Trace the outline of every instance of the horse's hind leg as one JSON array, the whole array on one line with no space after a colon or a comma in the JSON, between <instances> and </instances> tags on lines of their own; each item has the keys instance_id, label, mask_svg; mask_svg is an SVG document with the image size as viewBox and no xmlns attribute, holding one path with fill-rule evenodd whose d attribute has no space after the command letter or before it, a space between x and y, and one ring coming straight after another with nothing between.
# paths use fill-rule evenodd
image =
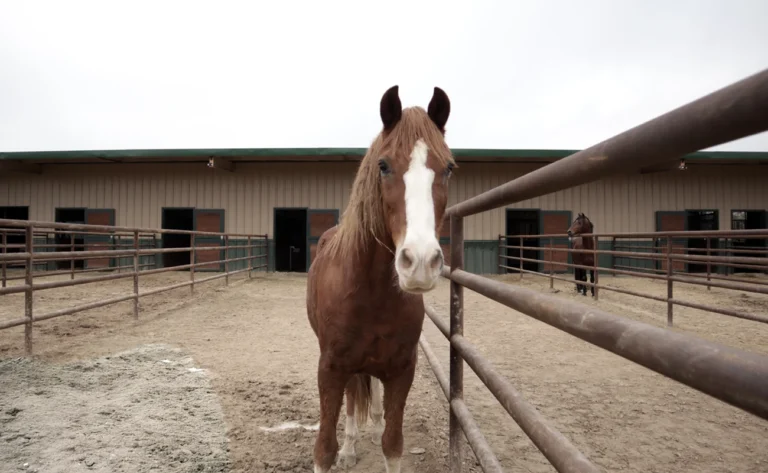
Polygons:
<instances>
[{"instance_id":1,"label":"horse's hind leg","mask_svg":"<svg viewBox=\"0 0 768 473\"><path fill-rule=\"evenodd\" d=\"M349 376L332 370L324 366L322 358L318 372L318 382L320 401L320 423L319 430L314 447L314 473L327 473L332 466L337 455L338 445L336 427L340 413L345 389Z\"/></svg>"},{"instance_id":2,"label":"horse's hind leg","mask_svg":"<svg viewBox=\"0 0 768 473\"><path fill-rule=\"evenodd\" d=\"M338 456L337 463L341 468L350 468L356 464L356 458L355 445L358 438L359 431L355 414L355 381L353 379L348 382L345 390L346 398L346 420L344 434L344 442Z\"/></svg>"},{"instance_id":3,"label":"horse's hind leg","mask_svg":"<svg viewBox=\"0 0 768 473\"><path fill-rule=\"evenodd\" d=\"M590 282L594 284L595 280L595 274L594 270L590 270ZM595 295L595 289L594 285L590 288L591 290L591 294L593 298Z\"/></svg>"},{"instance_id":4,"label":"horse's hind leg","mask_svg":"<svg viewBox=\"0 0 768 473\"><path fill-rule=\"evenodd\" d=\"M415 363L397 377L387 380L383 383L384 391L384 411L385 425L382 437L382 449L385 459L386 473L400 473L403 448L403 434L402 430L404 413L407 397L414 379Z\"/></svg>"},{"instance_id":5,"label":"horse's hind leg","mask_svg":"<svg viewBox=\"0 0 768 473\"><path fill-rule=\"evenodd\" d=\"M373 429L371 433L371 441L376 445L381 445L381 441L384 428L382 423L383 409L382 388L382 384L380 380L372 376L371 381L371 398L370 413L373 424Z\"/></svg>"}]
</instances>

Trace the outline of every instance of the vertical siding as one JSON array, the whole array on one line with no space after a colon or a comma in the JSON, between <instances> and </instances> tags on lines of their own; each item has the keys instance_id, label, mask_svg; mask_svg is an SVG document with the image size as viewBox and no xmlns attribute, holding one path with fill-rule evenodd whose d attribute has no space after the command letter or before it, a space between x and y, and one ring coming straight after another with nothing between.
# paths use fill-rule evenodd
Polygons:
<instances>
[{"instance_id":1,"label":"vertical siding","mask_svg":"<svg viewBox=\"0 0 768 473\"><path fill-rule=\"evenodd\" d=\"M353 163L300 164L292 163L249 163L238 165L237 173L229 173L210 170L203 165L86 165L48 166L42 175L26 175L0 176L0 205L29 205L31 220L53 221L56 207L114 208L116 212L116 224L120 226L154 228L161 228L161 208L169 207L225 208L225 227L227 232L273 234L273 207L333 208L343 211L357 166Z\"/></svg>"},{"instance_id":2,"label":"vertical siding","mask_svg":"<svg viewBox=\"0 0 768 473\"><path fill-rule=\"evenodd\" d=\"M693 166L685 171L622 176L583 185L512 204L506 208L553 210L569 210L574 214L584 212L593 221L598 232L638 232L655 230L655 210L719 209L720 229L730 229L730 210L743 208L756 209L768 209L768 166L743 165ZM462 164L453 181L449 201L450 205L490 189L504 182L517 178L534 169L533 165L497 164ZM505 210L501 208L466 218L466 240L490 240L505 232Z\"/></svg>"},{"instance_id":3,"label":"vertical siding","mask_svg":"<svg viewBox=\"0 0 768 473\"><path fill-rule=\"evenodd\" d=\"M225 208L226 231L240 233L273 233L273 208L278 207L298 207L344 209L347 203L357 163L239 163L235 173L213 171L200 164L65 165L47 166L42 175L14 174L0 177L0 205L29 205L31 219L53 221L55 207L115 208L117 225L156 228L161 227L161 207ZM768 205L768 166L692 166L686 171L621 176L568 189L510 205L509 208L533 208L545 210L569 210L573 213L584 212L592 219L598 232L655 231L655 210L719 209L721 230L730 228L730 210L735 209L765 209ZM479 164L461 163L452 180L448 205L467 199L538 168L530 164ZM466 219L466 240L492 240L505 231L505 209L499 208Z\"/></svg>"}]
</instances>

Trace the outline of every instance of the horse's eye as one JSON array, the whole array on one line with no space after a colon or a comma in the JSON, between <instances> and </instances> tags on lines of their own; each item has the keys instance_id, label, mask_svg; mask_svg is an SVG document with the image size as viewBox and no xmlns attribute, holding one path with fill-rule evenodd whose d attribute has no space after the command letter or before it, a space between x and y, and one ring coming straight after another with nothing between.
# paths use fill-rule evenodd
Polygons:
<instances>
[{"instance_id":1,"label":"horse's eye","mask_svg":"<svg viewBox=\"0 0 768 473\"><path fill-rule=\"evenodd\" d=\"M391 171L388 163L383 159L380 159L378 165L379 163L379 168L382 175L386 175L390 173Z\"/></svg>"}]
</instances>

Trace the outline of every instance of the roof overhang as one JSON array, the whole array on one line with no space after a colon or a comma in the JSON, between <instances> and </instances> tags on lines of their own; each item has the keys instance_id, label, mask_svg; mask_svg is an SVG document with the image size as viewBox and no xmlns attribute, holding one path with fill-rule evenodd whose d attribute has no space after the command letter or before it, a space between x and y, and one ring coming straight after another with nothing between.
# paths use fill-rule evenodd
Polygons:
<instances>
[{"instance_id":1,"label":"roof overhang","mask_svg":"<svg viewBox=\"0 0 768 473\"><path fill-rule=\"evenodd\" d=\"M135 163L208 163L213 161L221 163L221 167L253 162L359 162L366 152L366 148L241 148L237 149L164 149L124 150L36 151L28 152L0 152L0 172L4 169L16 172L35 172L40 168L34 165L94 164ZM518 163L547 164L569 156L579 150L505 149L478 149L456 148L452 151L458 163ZM705 152L691 153L684 158L687 164L768 164L768 152ZM655 167L643 170L649 172L661 171ZM669 168L676 168L679 164L675 162Z\"/></svg>"}]
</instances>

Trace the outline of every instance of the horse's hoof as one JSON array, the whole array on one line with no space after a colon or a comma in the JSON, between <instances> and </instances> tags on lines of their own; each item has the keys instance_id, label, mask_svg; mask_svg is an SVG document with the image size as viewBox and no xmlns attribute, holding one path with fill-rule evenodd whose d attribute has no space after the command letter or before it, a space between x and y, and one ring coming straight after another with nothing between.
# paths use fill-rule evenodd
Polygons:
<instances>
[{"instance_id":1,"label":"horse's hoof","mask_svg":"<svg viewBox=\"0 0 768 473\"><path fill-rule=\"evenodd\" d=\"M337 458L336 465L340 468L345 470L355 466L356 464L356 456L355 452L349 452L339 451Z\"/></svg>"}]
</instances>

